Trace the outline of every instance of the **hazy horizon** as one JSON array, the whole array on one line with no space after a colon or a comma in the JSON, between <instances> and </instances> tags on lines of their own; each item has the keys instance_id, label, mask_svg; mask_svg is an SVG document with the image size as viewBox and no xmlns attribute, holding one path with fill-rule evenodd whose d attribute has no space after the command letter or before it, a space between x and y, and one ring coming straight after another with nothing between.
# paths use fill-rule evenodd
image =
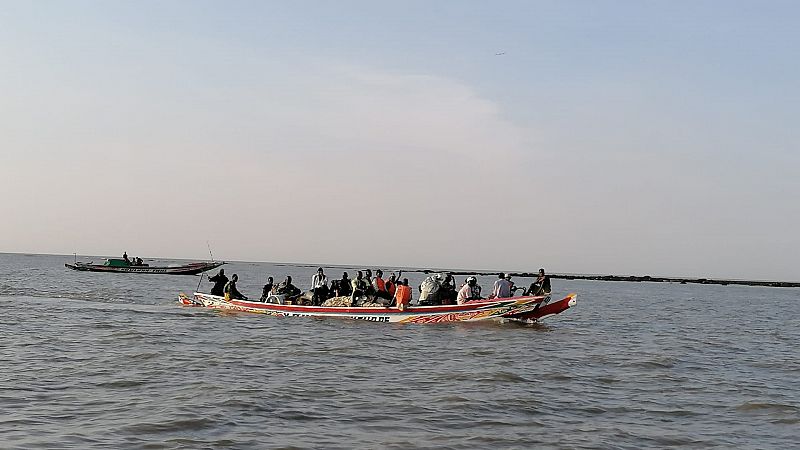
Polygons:
<instances>
[{"instance_id":1,"label":"hazy horizon","mask_svg":"<svg viewBox=\"0 0 800 450\"><path fill-rule=\"evenodd\" d=\"M298 261L242 260L224 260L215 256L214 261L223 261L227 264L244 263L248 264L259 263L315 268L322 267L328 269L335 268L370 269L374 270L379 269L386 271L403 270L434 270L483 273L527 273L535 275L539 268L510 268L506 267L494 268L416 266L390 265L372 262L363 263ZM559 275L598 276L635 276L639 277L648 276L658 278L673 278L727 280L750 281L783 282L795 283L800 280L759 278L710 277L700 274L641 273L576 272L560 271L547 271L548 274ZM76 254L13 252L0 252L0 255L39 256L65 257L70 259L66 263L71 263L76 255L78 262L91 262L98 265L101 261L86 261L86 258L96 257L107 258L121 257L121 255L105 254L88 255ZM135 255L128 255L142 257L145 264L154 261L208 261L212 259L208 255L204 258L191 258L167 256ZM613 280L613 282L623 282L626 280Z\"/></svg>"},{"instance_id":2,"label":"hazy horizon","mask_svg":"<svg viewBox=\"0 0 800 450\"><path fill-rule=\"evenodd\" d=\"M0 225L0 251L14 253L168 255L188 259L207 259L207 240L218 260L307 261L311 264L378 263L390 266L557 272L800 281L795 259L800 252L800 127L799 4L792 2L552 2L548 1L334 2L93 1L0 2L0 185L4 218Z\"/></svg>"}]
</instances>

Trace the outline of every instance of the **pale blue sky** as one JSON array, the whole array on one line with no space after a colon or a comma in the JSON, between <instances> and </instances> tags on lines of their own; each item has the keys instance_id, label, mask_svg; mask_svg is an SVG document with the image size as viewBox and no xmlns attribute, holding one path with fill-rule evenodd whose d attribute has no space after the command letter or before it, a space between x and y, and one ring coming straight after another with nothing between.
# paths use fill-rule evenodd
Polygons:
<instances>
[{"instance_id":1,"label":"pale blue sky","mask_svg":"<svg viewBox=\"0 0 800 450\"><path fill-rule=\"evenodd\" d=\"M800 110L800 4L793 2L684 1L414 2L0 1L0 182L6 219L0 225L0 251L135 255L203 258L207 239L220 258L354 264L428 266L570 272L705 276L799 280L796 255L800 254L800 158L797 121Z\"/></svg>"}]
</instances>

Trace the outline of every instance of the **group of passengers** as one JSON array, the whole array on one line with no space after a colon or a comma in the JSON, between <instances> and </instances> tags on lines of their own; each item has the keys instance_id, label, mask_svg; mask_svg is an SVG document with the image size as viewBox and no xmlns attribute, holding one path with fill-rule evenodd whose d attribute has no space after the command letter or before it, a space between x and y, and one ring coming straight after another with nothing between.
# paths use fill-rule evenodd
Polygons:
<instances>
[{"instance_id":1,"label":"group of passengers","mask_svg":"<svg viewBox=\"0 0 800 450\"><path fill-rule=\"evenodd\" d=\"M144 265L143 260L139 257L133 257L129 258L126 251L123 254L123 260L130 266L140 266Z\"/></svg>"},{"instance_id":2,"label":"group of passengers","mask_svg":"<svg viewBox=\"0 0 800 450\"><path fill-rule=\"evenodd\" d=\"M355 306L359 300L365 301L370 298L373 302L386 306L397 305L402 310L411 302L411 290L408 286L408 279L399 280L402 273L392 274L386 279L383 278L383 270L377 269L373 278L371 269L358 270L355 278L350 278L348 272L343 272L342 278L331 280L329 285L328 277L324 272L323 268L318 268L317 273L312 276L310 304L318 306L323 305L326 300L335 297L350 297L350 305ZM262 296L262 301L266 301L266 290ZM278 294L282 292L272 292Z\"/></svg>"},{"instance_id":3,"label":"group of passengers","mask_svg":"<svg viewBox=\"0 0 800 450\"><path fill-rule=\"evenodd\" d=\"M445 273L431 275L424 280L420 286L420 295L419 306L430 305L463 304L470 301L483 299L481 286L477 284L477 278L470 275L456 292L452 275ZM540 269L537 279L527 289L515 286L510 274L500 273L494 284L493 289L487 299L504 298L509 298L515 295L517 290L522 290L521 296L532 296L549 295L551 291L550 277L546 275L544 269Z\"/></svg>"},{"instance_id":4,"label":"group of passengers","mask_svg":"<svg viewBox=\"0 0 800 450\"><path fill-rule=\"evenodd\" d=\"M387 307L396 306L402 311L412 302L412 292L407 278L400 279L402 272L384 279L382 270L377 269L373 278L371 270L357 271L356 277L351 279L346 271L340 279L329 280L321 266L312 277L310 295L304 295L303 291L294 285L290 276L276 285L272 276L267 277L267 283L263 287L260 301L266 302L271 295L278 295L288 299L294 299L299 303L321 306L329 299L335 297L350 297L350 306L356 306L369 300ZM450 273L436 273L425 278L419 287L420 295L416 305L423 306L462 304L476 300L483 300L482 289L475 276L468 276L463 285L457 289L455 279ZM517 290L523 290L522 295L534 296L549 295L551 290L550 277L546 275L544 269L540 269L537 279L527 289L515 286L509 275L500 272L488 299L513 297ZM224 275L224 269L220 269L219 273L208 280L215 284L211 290L212 295L223 296L227 299L248 299L237 288L238 275L234 274L230 280Z\"/></svg>"}]
</instances>

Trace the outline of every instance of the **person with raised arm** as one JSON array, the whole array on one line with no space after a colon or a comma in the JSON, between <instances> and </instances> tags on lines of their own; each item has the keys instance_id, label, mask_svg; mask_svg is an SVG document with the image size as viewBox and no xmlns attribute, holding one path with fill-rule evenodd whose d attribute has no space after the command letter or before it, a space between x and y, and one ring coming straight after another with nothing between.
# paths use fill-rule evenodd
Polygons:
<instances>
[{"instance_id":1,"label":"person with raised arm","mask_svg":"<svg viewBox=\"0 0 800 450\"><path fill-rule=\"evenodd\" d=\"M388 292L386 288L386 282L382 279L383 273L381 269L376 269L376 276L371 280L371 284L376 296L382 299L391 300L391 297Z\"/></svg>"},{"instance_id":2,"label":"person with raised arm","mask_svg":"<svg viewBox=\"0 0 800 450\"><path fill-rule=\"evenodd\" d=\"M385 286L390 298L394 298L397 286L400 284L401 280L399 279L402 273L402 270L398 275L392 274L386 282Z\"/></svg>"}]
</instances>

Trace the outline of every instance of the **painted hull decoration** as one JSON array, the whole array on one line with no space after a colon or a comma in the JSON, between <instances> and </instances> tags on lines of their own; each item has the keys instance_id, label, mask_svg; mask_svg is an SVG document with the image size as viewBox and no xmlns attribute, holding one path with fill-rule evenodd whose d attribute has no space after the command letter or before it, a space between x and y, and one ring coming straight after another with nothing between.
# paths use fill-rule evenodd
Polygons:
<instances>
[{"instance_id":1,"label":"painted hull decoration","mask_svg":"<svg viewBox=\"0 0 800 450\"><path fill-rule=\"evenodd\" d=\"M149 266L145 265L139 266L111 266L77 262L73 264L65 264L65 267L75 270L80 271L123 273L167 274L182 275L195 275L218 267L226 263L223 262L199 262L182 265L168 266Z\"/></svg>"},{"instance_id":2,"label":"painted hull decoration","mask_svg":"<svg viewBox=\"0 0 800 450\"><path fill-rule=\"evenodd\" d=\"M560 300L553 302L549 302L550 296L543 301L534 305L519 309L509 314L504 315L505 318L524 322L531 322L540 320L550 316L558 314L570 308L575 306L577 302L576 298L578 294L572 293Z\"/></svg>"},{"instance_id":3,"label":"painted hull decoration","mask_svg":"<svg viewBox=\"0 0 800 450\"><path fill-rule=\"evenodd\" d=\"M553 303L547 303L550 297L520 297L474 301L459 305L421 306L412 306L402 311L394 307L327 307L279 304L245 300L233 300L227 301L222 297L196 292L192 297L180 292L178 300L181 305L266 314L279 317L302 316L345 318L378 322L407 323L436 323L498 319L508 319L531 322L547 316L560 313L576 304L576 294L571 294L565 298Z\"/></svg>"}]
</instances>

